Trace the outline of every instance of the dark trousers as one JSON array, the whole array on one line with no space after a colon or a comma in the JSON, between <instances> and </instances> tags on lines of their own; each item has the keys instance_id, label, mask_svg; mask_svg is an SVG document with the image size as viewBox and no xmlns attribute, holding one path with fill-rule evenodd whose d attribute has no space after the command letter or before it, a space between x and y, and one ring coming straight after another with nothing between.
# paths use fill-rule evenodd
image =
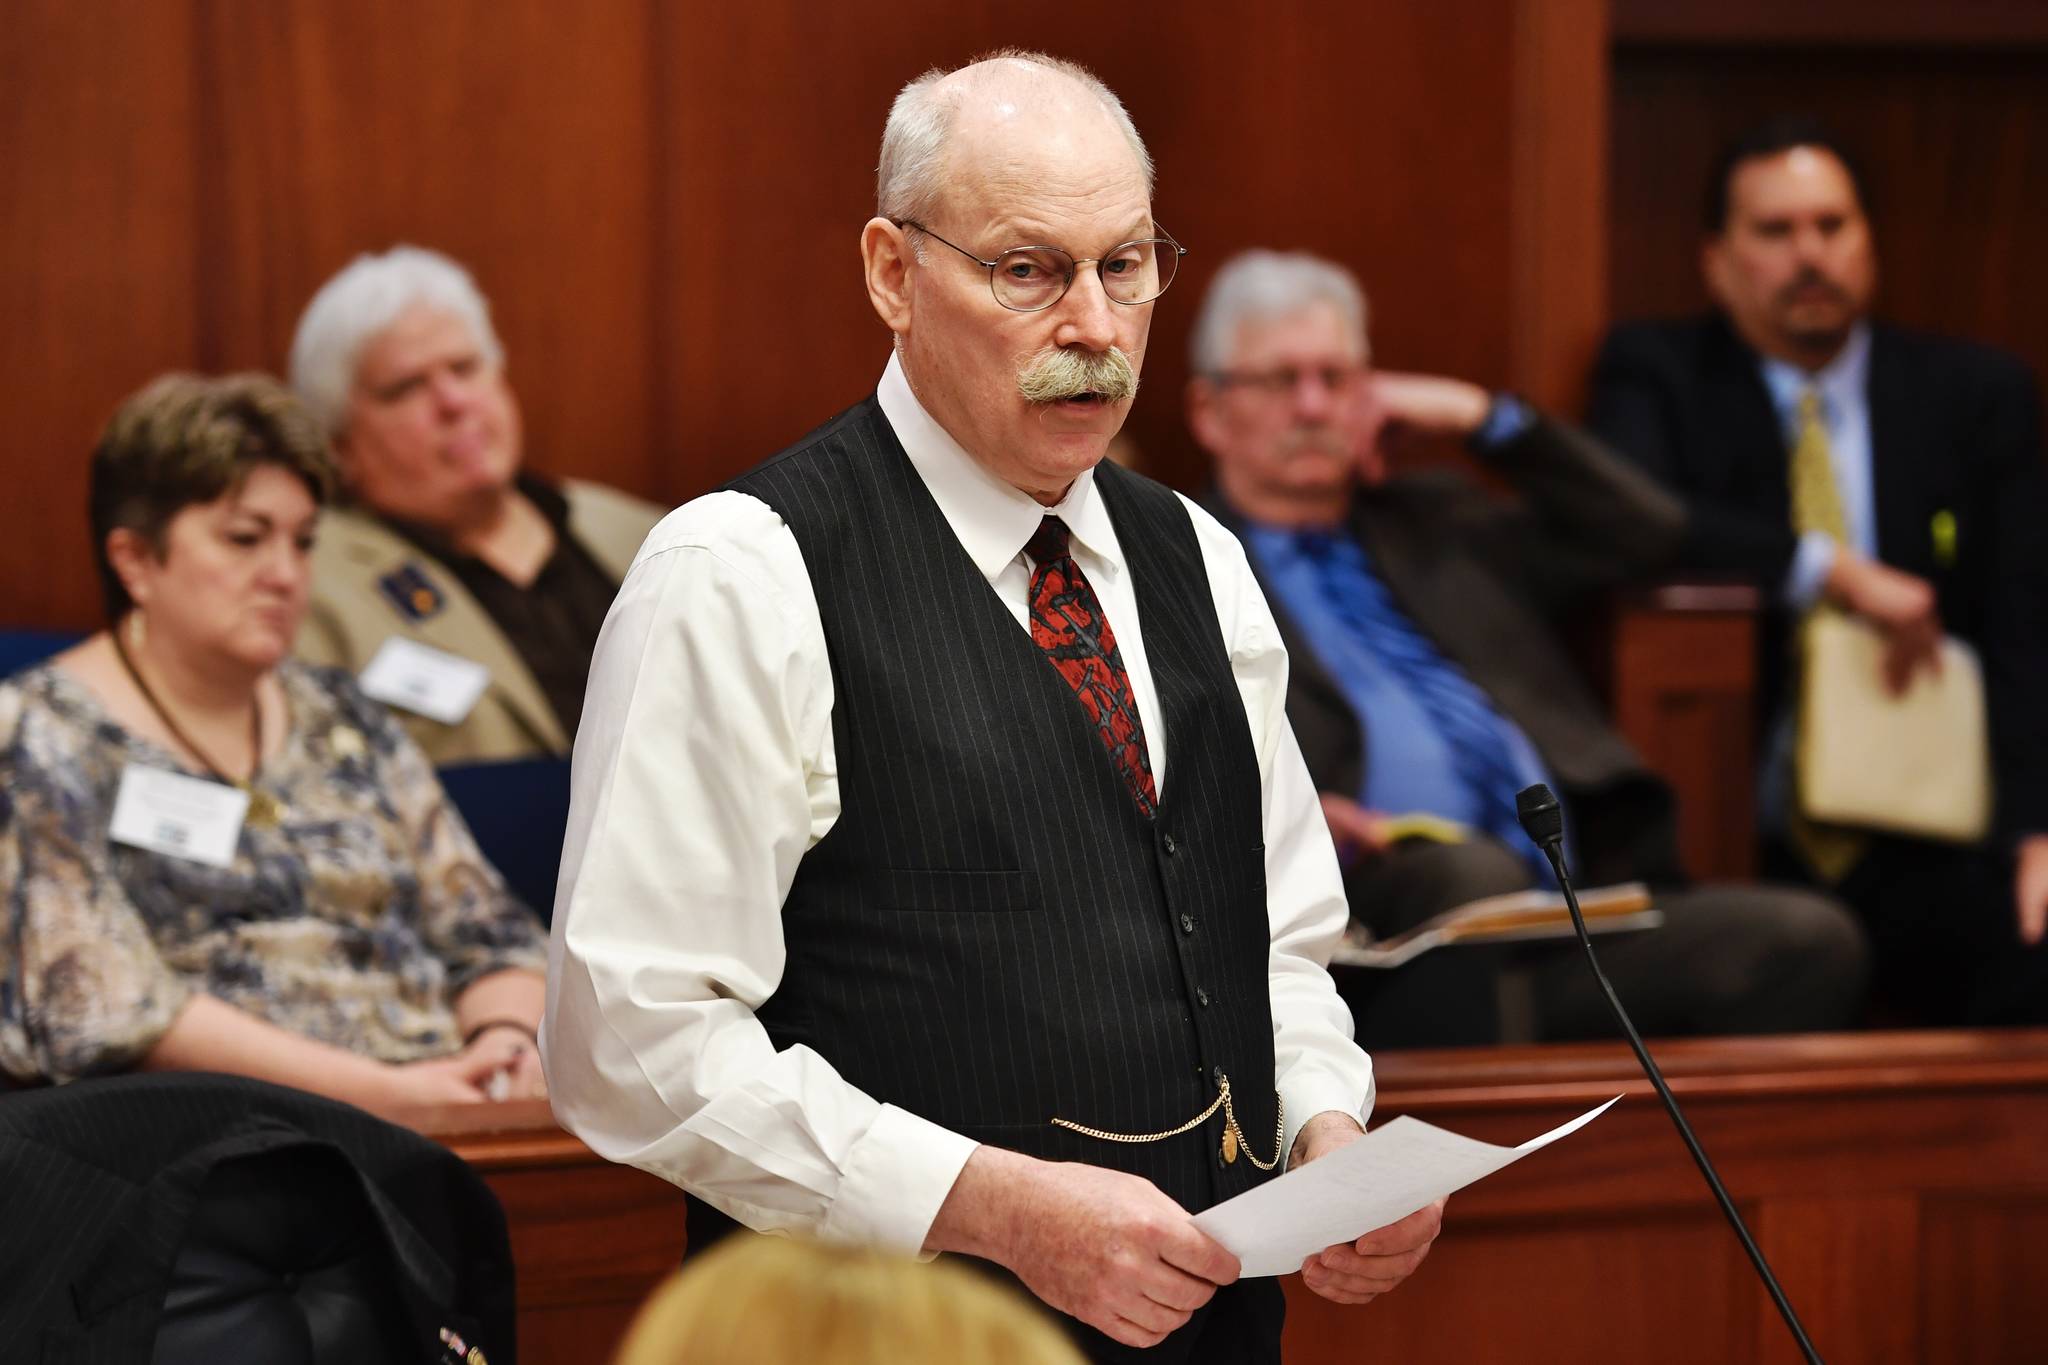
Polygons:
<instances>
[{"instance_id":1,"label":"dark trousers","mask_svg":"<svg viewBox=\"0 0 2048 1365\"><path fill-rule=\"evenodd\" d=\"M1986 846L1961 846L1881 836L1833 892L1852 906L1869 933L1875 956L1874 996L1884 1016L1897 1022L1938 1026L2048 1023L2048 945L2025 946L2018 937L2014 891L2014 864L2010 853ZM1776 843L1765 846L1765 863L1775 876L1804 877L1804 865L1789 848Z\"/></svg>"},{"instance_id":2,"label":"dark trousers","mask_svg":"<svg viewBox=\"0 0 2048 1365\"><path fill-rule=\"evenodd\" d=\"M1657 891L1655 902L1666 918L1659 929L1596 938L1599 960L1642 1033L1665 1036L1794 1032L1846 1028L1860 1013L1869 970L1869 949L1855 921L1841 903L1810 889L1778 885L1702 885ZM1619 1034L1574 939L1539 944L1440 948L1397 970L1338 969L1338 988L1353 1008L1359 1042L1365 1049L1483 1044L1501 1041L1500 978L1507 970L1522 974L1537 1040L1608 1038ZM1529 866L1496 841L1480 839L1457 845L1405 844L1354 870L1345 882L1353 913L1386 938L1473 899L1529 889Z\"/></svg>"}]
</instances>

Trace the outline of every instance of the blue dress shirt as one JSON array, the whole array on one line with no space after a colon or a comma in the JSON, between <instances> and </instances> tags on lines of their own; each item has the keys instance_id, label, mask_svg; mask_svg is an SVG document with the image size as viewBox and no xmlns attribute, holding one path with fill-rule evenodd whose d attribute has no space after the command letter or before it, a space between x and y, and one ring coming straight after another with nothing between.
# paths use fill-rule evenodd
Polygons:
<instances>
[{"instance_id":1,"label":"blue dress shirt","mask_svg":"<svg viewBox=\"0 0 2048 1365\"><path fill-rule=\"evenodd\" d=\"M1368 550L1347 532L1328 530L1293 530L1251 525L1243 536L1278 601L1297 622L1321 664L1348 701L1365 734L1368 759L1357 800L1370 809L1391 813L1427 812L1489 834L1525 858L1539 876L1548 876L1547 862L1520 829L1513 799L1519 788L1548 779L1540 757L1526 736L1407 616L1373 567Z\"/></svg>"}]
</instances>

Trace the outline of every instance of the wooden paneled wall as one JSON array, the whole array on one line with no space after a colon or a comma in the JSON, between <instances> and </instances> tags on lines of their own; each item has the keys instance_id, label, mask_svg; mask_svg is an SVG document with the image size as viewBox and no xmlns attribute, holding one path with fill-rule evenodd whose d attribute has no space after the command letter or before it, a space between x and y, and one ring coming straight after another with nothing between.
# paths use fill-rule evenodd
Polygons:
<instances>
[{"instance_id":1,"label":"wooden paneled wall","mask_svg":"<svg viewBox=\"0 0 2048 1365\"><path fill-rule=\"evenodd\" d=\"M83 516L85 455L111 406L160 369L281 368L298 311L317 284L357 252L411 239L470 263L496 307L537 466L680 501L741 470L867 391L887 354L858 278L856 235L872 208L872 166L889 99L910 75L1007 42L1040 41L1093 66L1126 99L1160 166L1158 217L1193 250L1185 277L1157 311L1145 393L1129 425L1149 469L1187 486L1202 476L1178 423L1186 337L1201 288L1229 253L1256 244L1312 248L1357 266L1374 296L1379 352L1389 364L1437 368L1562 399L1598 329L1602 224L1605 0L1198 4L1062 13L1050 27L1020 25L1014 3L916 0L878 10L774 0L740 7L699 0L440 0L427 6L392 0L18 0L0 16L0 409L7 414L8 497L0 503L0 625L88 626L96 616Z\"/></svg>"}]
</instances>

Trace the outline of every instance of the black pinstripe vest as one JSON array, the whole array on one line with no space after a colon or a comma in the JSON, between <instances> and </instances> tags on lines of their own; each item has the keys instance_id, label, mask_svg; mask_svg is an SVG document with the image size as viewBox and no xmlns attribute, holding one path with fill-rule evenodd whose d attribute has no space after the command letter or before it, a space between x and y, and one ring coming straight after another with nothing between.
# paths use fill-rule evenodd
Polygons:
<instances>
[{"instance_id":1,"label":"black pinstripe vest","mask_svg":"<svg viewBox=\"0 0 2048 1365\"><path fill-rule=\"evenodd\" d=\"M1143 1175L1193 1211L1252 1185L1260 1176L1249 1160L1221 1161L1222 1113L1180 1138L1127 1146L1058 1128L1053 1117L1123 1134L1169 1130L1202 1111L1227 1074L1239 1123L1254 1153L1272 1158L1276 1126L1259 769L1190 518L1170 490L1104 463L1095 475L1134 578L1147 658L1164 716L1169 764L1157 817L1143 817L1072 691L978 572L871 398L730 486L767 502L794 531L816 594L831 661L841 813L831 833L804 857L782 911L789 957L783 981L758 1014L778 1048L808 1044L864 1091L976 1139L1044 1158L1082 1161Z\"/></svg>"}]
</instances>

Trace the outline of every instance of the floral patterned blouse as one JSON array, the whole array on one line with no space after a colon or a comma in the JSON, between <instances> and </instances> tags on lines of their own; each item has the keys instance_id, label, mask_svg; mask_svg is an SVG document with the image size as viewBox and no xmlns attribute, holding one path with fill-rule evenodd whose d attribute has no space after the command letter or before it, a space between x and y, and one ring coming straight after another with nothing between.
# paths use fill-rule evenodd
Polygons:
<instances>
[{"instance_id":1,"label":"floral patterned blouse","mask_svg":"<svg viewBox=\"0 0 2048 1365\"><path fill-rule=\"evenodd\" d=\"M268 827L245 821L231 864L220 868L111 841L108 826L123 772L130 763L206 778L165 748L120 726L81 682L49 663L0 683L0 1073L18 1082L61 1082L129 1067L149 1052L193 993L204 993L305 1036L394 1063L450 1053L461 1046L452 1000L474 980L502 968L545 969L545 932L483 857L424 757L388 714L339 671L289 662L279 669L293 722L284 749L259 772L258 787L283 804L283 816Z\"/></svg>"}]
</instances>

